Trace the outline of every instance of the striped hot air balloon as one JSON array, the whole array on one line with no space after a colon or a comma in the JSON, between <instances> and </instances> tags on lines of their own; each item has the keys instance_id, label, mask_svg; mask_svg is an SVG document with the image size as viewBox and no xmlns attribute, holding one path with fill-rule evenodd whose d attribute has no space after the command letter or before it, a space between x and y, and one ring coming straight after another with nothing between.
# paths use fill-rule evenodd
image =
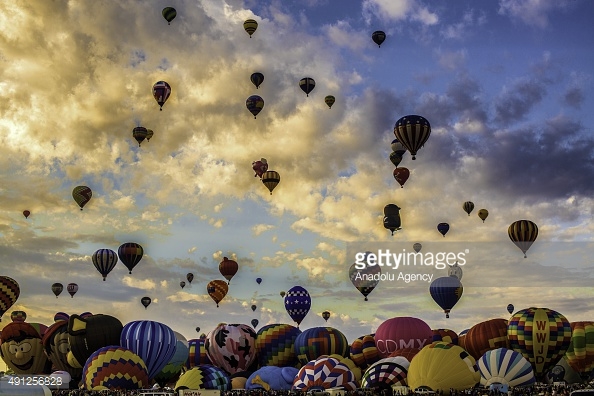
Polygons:
<instances>
[{"instance_id":1,"label":"striped hot air balloon","mask_svg":"<svg viewBox=\"0 0 594 396\"><path fill-rule=\"evenodd\" d=\"M7 276L0 276L0 322L2 316L6 311L12 307L17 300L20 294L20 289L19 285L17 281Z\"/></svg>"},{"instance_id":2,"label":"striped hot air balloon","mask_svg":"<svg viewBox=\"0 0 594 396\"><path fill-rule=\"evenodd\" d=\"M465 201L462 206L464 211L470 216L470 215L474 208L474 203L470 201Z\"/></svg>"},{"instance_id":3,"label":"striped hot air balloon","mask_svg":"<svg viewBox=\"0 0 594 396\"><path fill-rule=\"evenodd\" d=\"M519 220L512 223L508 228L508 235L510 239L524 254L524 258L527 258L526 253L536 239L538 235L538 229L537 225L533 222L529 220Z\"/></svg>"},{"instance_id":4,"label":"striped hot air balloon","mask_svg":"<svg viewBox=\"0 0 594 396\"><path fill-rule=\"evenodd\" d=\"M431 133L431 127L429 122L424 117L416 115L408 115L400 118L396 123L394 129L394 134L400 142L411 154L413 159L415 161L417 152L427 141Z\"/></svg>"},{"instance_id":5,"label":"striped hot air balloon","mask_svg":"<svg viewBox=\"0 0 594 396\"><path fill-rule=\"evenodd\" d=\"M248 19L244 21L243 26L245 31L249 34L249 35L251 39L252 34L257 30L258 26L258 24L256 20L252 19Z\"/></svg>"},{"instance_id":6,"label":"striped hot air balloon","mask_svg":"<svg viewBox=\"0 0 594 396\"><path fill-rule=\"evenodd\" d=\"M365 369L380 359L379 352L376 346L374 334L370 334L368 335L360 336L351 343L349 354L350 359L360 368Z\"/></svg>"},{"instance_id":7,"label":"striped hot air balloon","mask_svg":"<svg viewBox=\"0 0 594 396\"><path fill-rule=\"evenodd\" d=\"M201 365L212 364L206 352L205 345L206 338L191 339L188 341L189 349L189 354L185 366L188 369Z\"/></svg>"},{"instance_id":8,"label":"striped hot air balloon","mask_svg":"<svg viewBox=\"0 0 594 396\"><path fill-rule=\"evenodd\" d=\"M310 361L318 358L322 355L332 355L336 354L344 357L348 356L349 349L347 340L344 334L335 328L329 327L314 327L303 331L296 339L294 348L298 359L301 364L305 364Z\"/></svg>"},{"instance_id":9,"label":"striped hot air balloon","mask_svg":"<svg viewBox=\"0 0 594 396\"><path fill-rule=\"evenodd\" d=\"M307 97L311 92L312 92L315 87L316 84L314 79L310 77L304 77L306 78L302 78L299 82L299 86L303 92L305 92Z\"/></svg>"},{"instance_id":10,"label":"striped hot air balloon","mask_svg":"<svg viewBox=\"0 0 594 396\"><path fill-rule=\"evenodd\" d=\"M507 335L507 331L508 321L500 318L496 318L478 323L472 326L466 333L464 347L476 360L480 359L487 351L502 348L509 349L509 343Z\"/></svg>"},{"instance_id":11,"label":"striped hot air balloon","mask_svg":"<svg viewBox=\"0 0 594 396\"><path fill-rule=\"evenodd\" d=\"M297 358L294 347L295 341L301 332L298 328L287 324L271 324L261 327L257 333L255 346L258 360L260 366L279 366L277 367L294 366L297 364Z\"/></svg>"},{"instance_id":12,"label":"striped hot air balloon","mask_svg":"<svg viewBox=\"0 0 594 396\"><path fill-rule=\"evenodd\" d=\"M572 331L571 342L564 356L565 360L572 369L579 373L583 380L587 380L591 375L594 370L594 322L590 321L571 322L570 324Z\"/></svg>"},{"instance_id":13,"label":"striped hot air balloon","mask_svg":"<svg viewBox=\"0 0 594 396\"><path fill-rule=\"evenodd\" d=\"M147 373L147 368L142 358L129 349L115 345L103 347L94 352L87 360L83 370L82 379L85 389L90 390L101 390L106 389L117 390L140 389L148 387L150 385Z\"/></svg>"},{"instance_id":14,"label":"striped hot air balloon","mask_svg":"<svg viewBox=\"0 0 594 396\"><path fill-rule=\"evenodd\" d=\"M92 257L92 261L95 267L100 273L103 277L103 281L105 281L107 276L115 266L118 261L118 257L116 253L112 250L108 249L99 249L94 253Z\"/></svg>"},{"instance_id":15,"label":"striped hot air balloon","mask_svg":"<svg viewBox=\"0 0 594 396\"><path fill-rule=\"evenodd\" d=\"M267 187L270 192L270 196L272 193L276 186L279 184L280 180L280 176L278 172L272 170L268 171L267 171L262 174L262 180L263 184Z\"/></svg>"},{"instance_id":16,"label":"striped hot air balloon","mask_svg":"<svg viewBox=\"0 0 594 396\"><path fill-rule=\"evenodd\" d=\"M535 381L534 373L531 365L520 353L506 348L497 348L484 353L481 358L476 361L481 375L480 384L488 388L491 384L506 384L511 387L532 385Z\"/></svg>"},{"instance_id":17,"label":"striped hot air balloon","mask_svg":"<svg viewBox=\"0 0 594 396\"><path fill-rule=\"evenodd\" d=\"M169 26L170 24L170 22L176 17L177 13L175 8L171 7L166 7L162 10L162 14L165 19L168 23Z\"/></svg>"}]
</instances>

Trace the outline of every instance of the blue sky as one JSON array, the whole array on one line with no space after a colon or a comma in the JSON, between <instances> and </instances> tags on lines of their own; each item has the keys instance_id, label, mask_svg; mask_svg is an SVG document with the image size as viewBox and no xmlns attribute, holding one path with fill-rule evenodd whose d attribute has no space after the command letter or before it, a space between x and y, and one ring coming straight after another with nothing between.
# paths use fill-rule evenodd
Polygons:
<instances>
[{"instance_id":1,"label":"blue sky","mask_svg":"<svg viewBox=\"0 0 594 396\"><path fill-rule=\"evenodd\" d=\"M590 19L594 6L588 1L504 0L480 3L469 1L436 2L412 0L316 1L191 1L47 3L43 1L0 5L0 86L6 98L0 104L0 274L13 277L21 285L21 296L1 321L6 324L13 310L26 310L29 321L50 324L55 311L109 313L124 322L141 319L158 320L190 338L223 322L291 323L278 292L301 284L312 294L312 309L300 327L324 326L321 311L333 313L327 324L344 332L349 340L373 332L382 321L393 316L418 316L434 328L445 327L460 331L480 321L507 315L506 304L542 306L558 310L573 321L593 318L592 289L586 287L591 266L593 167L593 29ZM472 255L464 270L465 293L447 320L428 294L428 285L379 284L367 303L346 277L354 258L346 256L348 243L410 250L419 241L428 249L470 249ZM411 175L404 188L397 186L389 156L395 121L406 114L420 114L431 122L432 134L413 162L407 152L400 166L409 167ZM130 276L120 262L103 283L90 258L99 248L117 249L123 242L139 242L146 254ZM240 268L218 310L206 292L206 282L222 278L217 267L223 256L236 258ZM539 235L526 260L506 236L509 224L525 217L539 225ZM272 196L253 173L250 163L263 157L282 177ZM402 207L403 229L392 236L382 225L382 208L390 202ZM160 112L150 87L161 79L171 84L173 94ZM70 195L73 188L80 184L91 187L94 197L81 213ZM130 133L137 124L155 130L154 138L138 147ZM261 95L266 103L255 121L244 105L247 96ZM49 288L55 282L80 284L73 300L65 292L56 299ZM308 98L297 86L302 77L314 77L317 85ZM251 40L241 26L248 17L260 24ZM168 26L160 12L166 6L176 7L178 15ZM373 31L384 30L388 37L379 49L370 39ZM266 76L257 91L248 78L256 70ZM448 221L451 230L444 239L434 227ZM196 276L191 286L178 287L188 271ZM470 218L461 207L467 199L476 203ZM482 207L491 212L484 225L475 214ZM145 294L154 300L145 311L139 301ZM337 98L331 110L323 102L329 93ZM26 208L33 214L26 220L21 214Z\"/></svg>"}]
</instances>

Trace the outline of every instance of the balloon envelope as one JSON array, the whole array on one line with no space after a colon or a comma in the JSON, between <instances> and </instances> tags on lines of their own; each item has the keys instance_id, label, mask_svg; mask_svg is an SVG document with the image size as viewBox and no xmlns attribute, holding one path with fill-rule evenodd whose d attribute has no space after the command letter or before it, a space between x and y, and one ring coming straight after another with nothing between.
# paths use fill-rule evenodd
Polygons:
<instances>
[{"instance_id":1,"label":"balloon envelope","mask_svg":"<svg viewBox=\"0 0 594 396\"><path fill-rule=\"evenodd\" d=\"M259 72L254 72L250 77L251 82L255 85L257 90L264 80L264 76L263 74Z\"/></svg>"},{"instance_id":2,"label":"balloon envelope","mask_svg":"<svg viewBox=\"0 0 594 396\"><path fill-rule=\"evenodd\" d=\"M207 285L207 291L210 296L215 302L218 308L219 307L219 303L226 295L228 291L228 283L222 280L212 280Z\"/></svg>"},{"instance_id":3,"label":"balloon envelope","mask_svg":"<svg viewBox=\"0 0 594 396\"><path fill-rule=\"evenodd\" d=\"M79 288L77 284L75 283L69 283L67 286L67 290L68 292L71 296L72 297L76 294Z\"/></svg>"},{"instance_id":4,"label":"balloon envelope","mask_svg":"<svg viewBox=\"0 0 594 396\"><path fill-rule=\"evenodd\" d=\"M470 201L467 201L463 203L463 208L466 213L467 213L469 217L471 215L469 214L473 211L474 207L474 203Z\"/></svg>"},{"instance_id":5,"label":"balloon envelope","mask_svg":"<svg viewBox=\"0 0 594 396\"><path fill-rule=\"evenodd\" d=\"M326 104L327 104L330 109L335 102L335 97L331 95L327 95L324 100Z\"/></svg>"},{"instance_id":6,"label":"balloon envelope","mask_svg":"<svg viewBox=\"0 0 594 396\"><path fill-rule=\"evenodd\" d=\"M138 263L142 259L144 250L141 245L133 242L129 242L121 245L118 249L118 256L120 260L128 269L131 275L132 270Z\"/></svg>"},{"instance_id":7,"label":"balloon envelope","mask_svg":"<svg viewBox=\"0 0 594 396\"><path fill-rule=\"evenodd\" d=\"M168 99L171 93L171 87L167 82L163 81L159 81L154 84L152 89L153 95L155 99L159 105L161 111L163 106Z\"/></svg>"},{"instance_id":8,"label":"balloon envelope","mask_svg":"<svg viewBox=\"0 0 594 396\"><path fill-rule=\"evenodd\" d=\"M429 122L424 117L416 115L408 115L400 118L396 123L394 129L394 133L396 137L400 142L411 154L413 159L415 161L417 152L425 143L428 139L431 132L431 128Z\"/></svg>"},{"instance_id":9,"label":"balloon envelope","mask_svg":"<svg viewBox=\"0 0 594 396\"><path fill-rule=\"evenodd\" d=\"M151 299L150 297L144 297L142 298L141 299L141 303L145 308L145 309L150 305L152 300Z\"/></svg>"},{"instance_id":10,"label":"balloon envelope","mask_svg":"<svg viewBox=\"0 0 594 396\"><path fill-rule=\"evenodd\" d=\"M312 92L315 87L315 81L314 79L309 77L304 77L306 78L302 78L299 82L299 86L302 90L302 91L306 93L306 97L308 94Z\"/></svg>"},{"instance_id":11,"label":"balloon envelope","mask_svg":"<svg viewBox=\"0 0 594 396\"><path fill-rule=\"evenodd\" d=\"M113 251L109 249L99 249L94 253L92 257L92 261L94 265L97 270L103 277L103 281L105 281L107 276L115 266L118 262L118 258L117 254Z\"/></svg>"},{"instance_id":12,"label":"balloon envelope","mask_svg":"<svg viewBox=\"0 0 594 396\"><path fill-rule=\"evenodd\" d=\"M311 298L307 290L300 286L295 286L288 290L284 298L285 308L290 317L299 325L308 313L311 306Z\"/></svg>"},{"instance_id":13,"label":"balloon envelope","mask_svg":"<svg viewBox=\"0 0 594 396\"><path fill-rule=\"evenodd\" d=\"M78 186L73 189L72 194L73 198L75 201L79 206L82 211L84 209L83 208L90 200L92 196L92 192L90 188L86 186Z\"/></svg>"},{"instance_id":14,"label":"balloon envelope","mask_svg":"<svg viewBox=\"0 0 594 396\"><path fill-rule=\"evenodd\" d=\"M264 106L264 100L258 95L253 95L249 97L248 97L246 101L246 105L247 109L251 112L255 119Z\"/></svg>"},{"instance_id":15,"label":"balloon envelope","mask_svg":"<svg viewBox=\"0 0 594 396\"><path fill-rule=\"evenodd\" d=\"M435 302L443 309L446 314L446 318L449 318L449 313L462 296L463 290L463 286L458 278L450 276L442 277L433 280L430 286L430 293Z\"/></svg>"},{"instance_id":16,"label":"balloon envelope","mask_svg":"<svg viewBox=\"0 0 594 396\"><path fill-rule=\"evenodd\" d=\"M294 366L297 364L297 355L294 348L295 341L301 332L298 328L287 324L272 324L261 327L257 333L255 346L257 354L257 358L260 366L279 366L277 367Z\"/></svg>"},{"instance_id":17,"label":"balloon envelope","mask_svg":"<svg viewBox=\"0 0 594 396\"><path fill-rule=\"evenodd\" d=\"M248 19L244 21L243 26L245 31L249 34L249 35L251 39L252 34L257 30L258 24L256 20L252 19Z\"/></svg>"},{"instance_id":18,"label":"balloon envelope","mask_svg":"<svg viewBox=\"0 0 594 396\"><path fill-rule=\"evenodd\" d=\"M529 220L519 220L512 223L508 228L508 235L511 241L524 253L524 257L526 257L526 253L536 239L538 235L538 228L536 224Z\"/></svg>"},{"instance_id":19,"label":"balloon envelope","mask_svg":"<svg viewBox=\"0 0 594 396\"><path fill-rule=\"evenodd\" d=\"M431 342L433 336L433 332L427 323L420 319L413 317L394 317L381 323L377 329L375 335L375 342L381 358L387 357L394 352L400 349L409 348L416 348L420 349Z\"/></svg>"},{"instance_id":20,"label":"balloon envelope","mask_svg":"<svg viewBox=\"0 0 594 396\"><path fill-rule=\"evenodd\" d=\"M219 271L230 283L230 281L237 272L238 270L238 264L237 262L226 257L224 257L224 259L220 262L219 267Z\"/></svg>"},{"instance_id":21,"label":"balloon envelope","mask_svg":"<svg viewBox=\"0 0 594 396\"><path fill-rule=\"evenodd\" d=\"M439 223L437 227L437 229L445 238L445 236L449 230L450 227L448 223Z\"/></svg>"},{"instance_id":22,"label":"balloon envelope","mask_svg":"<svg viewBox=\"0 0 594 396\"><path fill-rule=\"evenodd\" d=\"M377 47L381 47L381 45L385 40L386 36L385 32L381 31L376 31L372 33L372 40L379 46Z\"/></svg>"},{"instance_id":23,"label":"balloon envelope","mask_svg":"<svg viewBox=\"0 0 594 396\"><path fill-rule=\"evenodd\" d=\"M63 284L59 283L54 283L53 285L52 283L51 289L52 291L55 295L57 297L60 295L63 290Z\"/></svg>"},{"instance_id":24,"label":"balloon envelope","mask_svg":"<svg viewBox=\"0 0 594 396\"><path fill-rule=\"evenodd\" d=\"M227 324L221 323L213 330L208 335L205 342L206 351L211 361L217 366L231 374L247 370L256 358L255 344L256 342L256 333L252 327L244 324Z\"/></svg>"},{"instance_id":25,"label":"balloon envelope","mask_svg":"<svg viewBox=\"0 0 594 396\"><path fill-rule=\"evenodd\" d=\"M280 181L280 176L278 172L274 171L265 171L262 176L262 180L263 184L267 187L270 192L270 195L272 195L272 192L279 183Z\"/></svg>"},{"instance_id":26,"label":"balloon envelope","mask_svg":"<svg viewBox=\"0 0 594 396\"><path fill-rule=\"evenodd\" d=\"M505 384L511 387L526 386L533 384L535 380L533 369L529 362L519 353L506 348L497 348L486 352L477 360L477 364L481 377L480 381L481 385L488 387L492 384Z\"/></svg>"},{"instance_id":27,"label":"balloon envelope","mask_svg":"<svg viewBox=\"0 0 594 396\"><path fill-rule=\"evenodd\" d=\"M168 24L169 26L170 24L170 22L176 17L177 13L176 14L176 9L172 7L165 7L162 11L162 13L163 17L167 20Z\"/></svg>"}]
</instances>

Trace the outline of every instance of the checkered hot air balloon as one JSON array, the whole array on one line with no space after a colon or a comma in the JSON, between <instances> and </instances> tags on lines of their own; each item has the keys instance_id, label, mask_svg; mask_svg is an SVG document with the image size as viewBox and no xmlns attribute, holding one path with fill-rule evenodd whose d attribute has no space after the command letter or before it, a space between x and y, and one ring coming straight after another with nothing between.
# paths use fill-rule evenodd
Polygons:
<instances>
[{"instance_id":1,"label":"checkered hot air balloon","mask_svg":"<svg viewBox=\"0 0 594 396\"><path fill-rule=\"evenodd\" d=\"M120 337L120 345L131 350L143 359L146 365L149 379L153 379L163 368L169 361L175 353L177 340L175 333L171 328L164 324L158 322L146 320L129 322L123 328Z\"/></svg>"},{"instance_id":2,"label":"checkered hot air balloon","mask_svg":"<svg viewBox=\"0 0 594 396\"><path fill-rule=\"evenodd\" d=\"M348 391L356 390L357 386L356 379L354 374L347 365L334 358L325 356L309 362L300 369L293 382L292 390L306 391L315 390L323 390L333 388L339 388Z\"/></svg>"},{"instance_id":3,"label":"checkered hot air balloon","mask_svg":"<svg viewBox=\"0 0 594 396\"><path fill-rule=\"evenodd\" d=\"M307 290L300 286L295 286L290 289L286 293L284 298L285 308L290 317L299 325L308 313L310 309L311 305L311 298Z\"/></svg>"},{"instance_id":4,"label":"checkered hot air balloon","mask_svg":"<svg viewBox=\"0 0 594 396\"><path fill-rule=\"evenodd\" d=\"M87 360L83 370L82 379L85 389L90 390L96 390L107 389L116 390L141 389L150 385L147 373L147 368L143 360L136 354L130 350L116 345L103 347L94 352Z\"/></svg>"},{"instance_id":5,"label":"checkered hot air balloon","mask_svg":"<svg viewBox=\"0 0 594 396\"><path fill-rule=\"evenodd\" d=\"M12 307L17 300L20 294L20 289L19 285L17 281L7 276L0 276L0 322L2 316L6 311Z\"/></svg>"},{"instance_id":6,"label":"checkered hot air balloon","mask_svg":"<svg viewBox=\"0 0 594 396\"><path fill-rule=\"evenodd\" d=\"M361 388L386 389L390 389L394 385L407 386L407 381L406 379L410 362L405 358L400 356L398 357L390 357L382 359L373 364L366 370L361 379Z\"/></svg>"}]
</instances>

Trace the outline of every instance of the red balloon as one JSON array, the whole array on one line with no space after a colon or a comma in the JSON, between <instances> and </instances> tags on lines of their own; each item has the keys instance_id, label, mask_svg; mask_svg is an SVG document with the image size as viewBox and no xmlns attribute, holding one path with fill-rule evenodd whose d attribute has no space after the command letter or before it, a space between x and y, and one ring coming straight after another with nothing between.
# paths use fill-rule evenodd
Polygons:
<instances>
[{"instance_id":1,"label":"red balloon","mask_svg":"<svg viewBox=\"0 0 594 396\"><path fill-rule=\"evenodd\" d=\"M408 179L410 174L409 170L407 168L403 167L394 168L393 175L395 179L401 186L402 189L404 187L403 186Z\"/></svg>"},{"instance_id":2,"label":"red balloon","mask_svg":"<svg viewBox=\"0 0 594 396\"><path fill-rule=\"evenodd\" d=\"M480 359L483 354L490 350L493 350L499 348L505 348L509 349L510 345L508 340L507 333L508 321L505 319L497 318L474 324L466 334L464 341L464 347L468 353L476 359Z\"/></svg>"},{"instance_id":3,"label":"red balloon","mask_svg":"<svg viewBox=\"0 0 594 396\"><path fill-rule=\"evenodd\" d=\"M26 218L28 218L31 213L29 210L25 210L24 209L23 214L25 217Z\"/></svg>"},{"instance_id":4,"label":"red balloon","mask_svg":"<svg viewBox=\"0 0 594 396\"><path fill-rule=\"evenodd\" d=\"M432 342L433 332L427 323L420 319L412 317L396 317L384 321L378 328L375 334L375 338L376 346L381 357L385 358L397 350L407 348L416 348L420 349Z\"/></svg>"},{"instance_id":5,"label":"red balloon","mask_svg":"<svg viewBox=\"0 0 594 396\"><path fill-rule=\"evenodd\" d=\"M227 257L224 257L224 259L219 265L219 270L222 275L228 280L228 284L230 281L237 272L238 270L238 264L236 261L228 259Z\"/></svg>"}]
</instances>

